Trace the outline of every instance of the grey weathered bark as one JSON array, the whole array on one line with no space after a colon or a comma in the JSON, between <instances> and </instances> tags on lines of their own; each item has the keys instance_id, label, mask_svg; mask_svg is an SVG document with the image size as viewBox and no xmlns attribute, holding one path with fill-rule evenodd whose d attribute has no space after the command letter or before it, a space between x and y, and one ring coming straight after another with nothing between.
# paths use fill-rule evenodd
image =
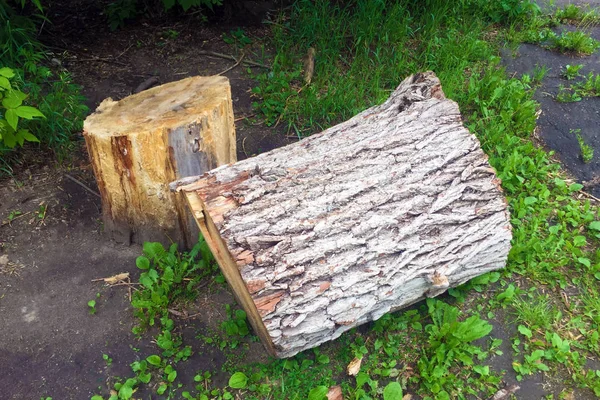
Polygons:
<instances>
[{"instance_id":1,"label":"grey weathered bark","mask_svg":"<svg viewBox=\"0 0 600 400\"><path fill-rule=\"evenodd\" d=\"M510 247L511 229L507 207L499 182L476 138L463 125L457 104L445 98L439 81L431 71L406 78L384 104L369 109L347 121L294 144L172 184L172 189L183 192L223 271L267 348L278 357L287 357L335 338L351 328L427 297L433 297L480 274L504 267Z\"/></svg>"},{"instance_id":2,"label":"grey weathered bark","mask_svg":"<svg viewBox=\"0 0 600 400\"><path fill-rule=\"evenodd\" d=\"M236 161L236 142L229 81L223 77L193 77L153 88L117 101L110 99L103 101L95 112L87 118L84 124L84 135L102 199L104 228L118 241L141 243L145 241L178 242L181 246L190 247L198 240L198 229L183 200L169 191L168 182L190 175L203 173L220 165Z\"/></svg>"}]
</instances>

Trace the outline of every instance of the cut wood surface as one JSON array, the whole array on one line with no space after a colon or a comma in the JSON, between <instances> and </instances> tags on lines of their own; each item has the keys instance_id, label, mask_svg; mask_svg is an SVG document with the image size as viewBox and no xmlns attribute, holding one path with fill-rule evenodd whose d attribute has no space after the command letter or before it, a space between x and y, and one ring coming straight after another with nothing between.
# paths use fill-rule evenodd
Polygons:
<instances>
[{"instance_id":1,"label":"cut wood surface","mask_svg":"<svg viewBox=\"0 0 600 400\"><path fill-rule=\"evenodd\" d=\"M349 329L427 297L433 297L478 275L504 267L510 247L511 229L507 207L499 182L476 138L463 125L457 104L445 98L439 81L432 71L407 77L384 104L369 109L347 121L297 143L190 178L172 184L172 189L183 192L220 266L266 347L277 357L286 357L336 338Z\"/></svg>"},{"instance_id":2,"label":"cut wood surface","mask_svg":"<svg viewBox=\"0 0 600 400\"><path fill-rule=\"evenodd\" d=\"M185 247L191 247L198 240L198 229L183 200L169 191L168 183L185 176L200 174L224 164L236 161L236 142L229 80L223 77L193 77L153 88L117 101L110 99L103 101L95 112L87 118L84 124L84 135L101 196L105 231L109 232L118 241L129 242L160 241L164 243L176 242Z\"/></svg>"}]
</instances>

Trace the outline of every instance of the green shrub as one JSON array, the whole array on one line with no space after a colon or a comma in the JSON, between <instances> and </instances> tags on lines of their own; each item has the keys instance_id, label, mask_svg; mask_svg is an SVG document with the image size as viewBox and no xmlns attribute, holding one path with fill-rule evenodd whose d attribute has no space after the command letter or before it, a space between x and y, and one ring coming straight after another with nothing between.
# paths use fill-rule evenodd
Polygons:
<instances>
[{"instance_id":1,"label":"green shrub","mask_svg":"<svg viewBox=\"0 0 600 400\"><path fill-rule=\"evenodd\" d=\"M44 118L44 116L38 109L24 104L28 96L19 90L13 87L10 80L14 78L15 74L13 70L7 67L0 68L0 135L0 146L5 146L11 149L18 145L23 146L25 141L34 142L39 142L38 138L31 133L28 129L22 127L23 123L19 124L20 119L32 120L36 117L40 117Z\"/></svg>"},{"instance_id":2,"label":"green shrub","mask_svg":"<svg viewBox=\"0 0 600 400\"><path fill-rule=\"evenodd\" d=\"M78 85L73 83L69 74L63 71L55 73L45 65L46 61L45 47L37 40L37 23L44 20L43 11L39 0L29 0L34 7L35 13L31 15L20 14L26 4L26 0L19 0L10 4L6 1L0 1L0 67L11 77L3 76L4 79L10 79L9 85L4 81L3 90L21 98L26 104L18 105L37 109L40 114L33 115L25 113L26 108L20 111L17 130L14 121L14 116L17 111L8 111L14 103L9 102L1 107L0 131L3 139L0 139L0 173L12 173L11 164L19 155L18 150L26 141L34 142L53 151L60 161L67 155L73 142L74 133L82 129L83 120L88 111Z\"/></svg>"}]
</instances>

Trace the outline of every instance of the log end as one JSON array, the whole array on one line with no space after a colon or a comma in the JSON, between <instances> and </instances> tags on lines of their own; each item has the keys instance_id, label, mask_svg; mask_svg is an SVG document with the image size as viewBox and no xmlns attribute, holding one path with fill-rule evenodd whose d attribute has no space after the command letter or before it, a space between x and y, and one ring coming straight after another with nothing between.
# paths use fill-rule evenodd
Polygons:
<instances>
[{"instance_id":1,"label":"log end","mask_svg":"<svg viewBox=\"0 0 600 400\"><path fill-rule=\"evenodd\" d=\"M219 76L203 77L197 76L165 84L127 97L119 101L115 101L109 98L103 101L93 114L87 117L84 123L84 133L93 132L95 136L122 136L147 131L154 131L161 128L169 129L178 126L184 126L198 121L198 117L222 108L223 113L228 112L224 105L230 101L230 86L227 78Z\"/></svg>"}]
</instances>

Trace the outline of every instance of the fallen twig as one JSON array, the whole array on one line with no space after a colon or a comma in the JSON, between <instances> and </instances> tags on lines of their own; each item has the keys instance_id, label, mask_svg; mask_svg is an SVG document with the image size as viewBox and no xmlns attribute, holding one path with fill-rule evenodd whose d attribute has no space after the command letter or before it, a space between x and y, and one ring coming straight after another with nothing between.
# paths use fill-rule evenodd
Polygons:
<instances>
[{"instance_id":1,"label":"fallen twig","mask_svg":"<svg viewBox=\"0 0 600 400\"><path fill-rule=\"evenodd\" d=\"M64 176L76 183L82 187L89 192L95 195L99 198L101 198L101 195L79 180L70 175L66 173L65 172Z\"/></svg>"},{"instance_id":2,"label":"fallen twig","mask_svg":"<svg viewBox=\"0 0 600 400\"><path fill-rule=\"evenodd\" d=\"M135 288L135 285L141 285L138 283L133 283L129 281L127 282L123 282L112 284L110 285L113 286L127 286L131 287L135 290L137 290L137 288Z\"/></svg>"},{"instance_id":3,"label":"fallen twig","mask_svg":"<svg viewBox=\"0 0 600 400\"><path fill-rule=\"evenodd\" d=\"M233 56L221 53L211 51L201 50L196 52L198 53L197 54L222 58L234 61L238 60ZM261 68L270 69L271 67L252 61L248 60L244 60L243 63L244 64L251 66L259 67Z\"/></svg>"},{"instance_id":4,"label":"fallen twig","mask_svg":"<svg viewBox=\"0 0 600 400\"><path fill-rule=\"evenodd\" d=\"M132 44L128 46L125 50L115 57L116 59L119 58L129 50L133 45L134 44Z\"/></svg>"},{"instance_id":5,"label":"fallen twig","mask_svg":"<svg viewBox=\"0 0 600 400\"><path fill-rule=\"evenodd\" d=\"M130 285L132 285L130 277L128 277L128 282L126 283L130 284L128 286L128 297L130 304L132 301L132 288L136 290L138 290Z\"/></svg>"},{"instance_id":6,"label":"fallen twig","mask_svg":"<svg viewBox=\"0 0 600 400\"><path fill-rule=\"evenodd\" d=\"M221 72L217 74L217 76L225 74L227 72L228 72L236 67L241 63L245 56L245 54L242 54L242 56L236 62L234 65Z\"/></svg>"},{"instance_id":7,"label":"fallen twig","mask_svg":"<svg viewBox=\"0 0 600 400\"><path fill-rule=\"evenodd\" d=\"M197 313L190 315L187 316L186 319L191 319L204 313L200 312L198 313Z\"/></svg>"},{"instance_id":8,"label":"fallen twig","mask_svg":"<svg viewBox=\"0 0 600 400\"><path fill-rule=\"evenodd\" d=\"M168 312L179 317L184 318L188 318L187 313L183 313L179 311L172 309L171 310L169 307Z\"/></svg>"},{"instance_id":9,"label":"fallen twig","mask_svg":"<svg viewBox=\"0 0 600 400\"><path fill-rule=\"evenodd\" d=\"M25 216L32 213L30 212L32 211L24 213L18 215L7 221L2 223L0 226L1 227L6 226L4 225L9 225L15 220Z\"/></svg>"},{"instance_id":10,"label":"fallen twig","mask_svg":"<svg viewBox=\"0 0 600 400\"><path fill-rule=\"evenodd\" d=\"M257 114L251 114L251 115L239 117L235 119L234 118L234 122L237 122L245 119L254 117Z\"/></svg>"},{"instance_id":11,"label":"fallen twig","mask_svg":"<svg viewBox=\"0 0 600 400\"><path fill-rule=\"evenodd\" d=\"M582 191L579 192L581 193L585 196L594 200L598 202L600 202L600 198L598 198L589 193Z\"/></svg>"}]
</instances>

